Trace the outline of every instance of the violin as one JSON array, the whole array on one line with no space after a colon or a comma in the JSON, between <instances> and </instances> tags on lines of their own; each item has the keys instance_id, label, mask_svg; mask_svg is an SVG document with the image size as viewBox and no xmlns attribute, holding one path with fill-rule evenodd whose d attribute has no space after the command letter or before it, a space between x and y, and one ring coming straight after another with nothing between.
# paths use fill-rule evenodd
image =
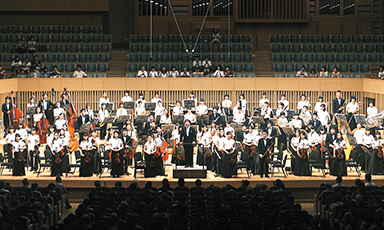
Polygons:
<instances>
[{"instance_id":1,"label":"violin","mask_svg":"<svg viewBox=\"0 0 384 230\"><path fill-rule=\"evenodd\" d=\"M343 149L340 148L336 150L336 157L339 159L343 159L344 158Z\"/></svg>"},{"instance_id":2,"label":"violin","mask_svg":"<svg viewBox=\"0 0 384 230\"><path fill-rule=\"evenodd\" d=\"M255 145L251 145L250 148L250 156L252 156L256 155L256 146Z\"/></svg>"},{"instance_id":3,"label":"violin","mask_svg":"<svg viewBox=\"0 0 384 230\"><path fill-rule=\"evenodd\" d=\"M176 158L179 160L185 160L185 154L182 146L182 142L179 142L177 146L176 153Z\"/></svg>"},{"instance_id":4,"label":"violin","mask_svg":"<svg viewBox=\"0 0 384 230\"><path fill-rule=\"evenodd\" d=\"M313 151L317 149L315 142L312 147L311 145L311 150Z\"/></svg>"},{"instance_id":5,"label":"violin","mask_svg":"<svg viewBox=\"0 0 384 230\"><path fill-rule=\"evenodd\" d=\"M229 153L229 162L232 166L233 165L236 163L235 153L233 151L232 153L232 149L228 151Z\"/></svg>"},{"instance_id":6,"label":"violin","mask_svg":"<svg viewBox=\"0 0 384 230\"><path fill-rule=\"evenodd\" d=\"M325 142L321 142L320 149L321 152L325 152L326 150L325 145L327 144Z\"/></svg>"},{"instance_id":7,"label":"violin","mask_svg":"<svg viewBox=\"0 0 384 230\"><path fill-rule=\"evenodd\" d=\"M114 151L116 152L116 159L115 157L114 162L118 164L121 163L120 156L120 155L119 151ZM109 154L110 158L111 159L112 159L111 156L112 158L113 149L111 149ZM115 148L115 150L119 149L117 148Z\"/></svg>"},{"instance_id":8,"label":"violin","mask_svg":"<svg viewBox=\"0 0 384 230\"><path fill-rule=\"evenodd\" d=\"M21 119L23 115L22 113L19 109L14 106L14 96L13 98L14 91L11 91L11 104L12 108L11 108L9 113L8 114L9 122L10 126L18 127L18 125L21 121L23 124L23 129L25 126L24 121L23 123Z\"/></svg>"},{"instance_id":9,"label":"violin","mask_svg":"<svg viewBox=\"0 0 384 230\"><path fill-rule=\"evenodd\" d=\"M61 156L64 155L64 147L62 147L62 149L58 152L57 152L54 154L55 160L54 160L56 164L60 164L62 161Z\"/></svg>"},{"instance_id":10,"label":"violin","mask_svg":"<svg viewBox=\"0 0 384 230\"><path fill-rule=\"evenodd\" d=\"M301 148L303 149L300 149L299 154L300 152L300 158L305 160L307 157L307 150L305 148Z\"/></svg>"},{"instance_id":11,"label":"violin","mask_svg":"<svg viewBox=\"0 0 384 230\"><path fill-rule=\"evenodd\" d=\"M87 163L91 162L91 152L89 149L88 151L84 151L85 159L83 160Z\"/></svg>"},{"instance_id":12,"label":"violin","mask_svg":"<svg viewBox=\"0 0 384 230\"><path fill-rule=\"evenodd\" d=\"M384 157L383 156L383 147L379 146L381 147L378 147L378 151L377 156L380 158Z\"/></svg>"}]
</instances>

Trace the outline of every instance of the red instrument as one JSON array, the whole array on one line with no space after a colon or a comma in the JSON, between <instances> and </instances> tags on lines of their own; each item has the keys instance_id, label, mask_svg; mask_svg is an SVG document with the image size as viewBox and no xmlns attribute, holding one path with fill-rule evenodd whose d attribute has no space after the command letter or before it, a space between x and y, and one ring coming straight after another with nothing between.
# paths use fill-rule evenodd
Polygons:
<instances>
[{"instance_id":1,"label":"red instrument","mask_svg":"<svg viewBox=\"0 0 384 230\"><path fill-rule=\"evenodd\" d=\"M252 156L256 155L256 146L255 145L251 145L250 150L250 156Z\"/></svg>"},{"instance_id":2,"label":"red instrument","mask_svg":"<svg viewBox=\"0 0 384 230\"><path fill-rule=\"evenodd\" d=\"M303 148L301 149L300 149L299 153L300 151L300 158L302 159L306 159L307 157L307 150Z\"/></svg>"},{"instance_id":3,"label":"red instrument","mask_svg":"<svg viewBox=\"0 0 384 230\"><path fill-rule=\"evenodd\" d=\"M56 164L60 164L62 161L61 157L64 156L65 152L64 154L64 147L62 147L62 149L58 152L54 154L54 158L55 158L54 160Z\"/></svg>"},{"instance_id":4,"label":"red instrument","mask_svg":"<svg viewBox=\"0 0 384 230\"><path fill-rule=\"evenodd\" d=\"M164 139L163 141L162 149L163 157L163 161L167 161L169 157L169 155L167 149L168 144Z\"/></svg>"},{"instance_id":5,"label":"red instrument","mask_svg":"<svg viewBox=\"0 0 384 230\"><path fill-rule=\"evenodd\" d=\"M84 151L84 161L87 163L91 162L91 152L89 149L88 151Z\"/></svg>"},{"instance_id":6,"label":"red instrument","mask_svg":"<svg viewBox=\"0 0 384 230\"><path fill-rule=\"evenodd\" d=\"M313 151L316 150L316 145L312 145L314 146L311 146L311 150Z\"/></svg>"},{"instance_id":7,"label":"red instrument","mask_svg":"<svg viewBox=\"0 0 384 230\"><path fill-rule=\"evenodd\" d=\"M41 119L36 123L36 125L38 128L37 135L39 135L40 143L42 144L46 144L47 142L47 137L49 125L49 121L45 118L45 114L43 112L43 115Z\"/></svg>"},{"instance_id":8,"label":"red instrument","mask_svg":"<svg viewBox=\"0 0 384 230\"><path fill-rule=\"evenodd\" d=\"M320 149L321 152L325 152L326 151L325 144L326 146L325 142L321 142Z\"/></svg>"},{"instance_id":9,"label":"red instrument","mask_svg":"<svg viewBox=\"0 0 384 230\"><path fill-rule=\"evenodd\" d=\"M69 94L68 93L66 88L64 88L64 93L67 95L70 102L70 105L67 112L68 116L67 115L68 125L68 130L70 134L71 143L70 147L70 151L72 152L78 149L79 145L78 141L74 138L75 128L75 123L77 120L77 110L75 106L74 107L73 102Z\"/></svg>"},{"instance_id":10,"label":"red instrument","mask_svg":"<svg viewBox=\"0 0 384 230\"><path fill-rule=\"evenodd\" d=\"M343 159L344 158L343 149L337 149L336 152L336 157L339 159Z\"/></svg>"},{"instance_id":11,"label":"red instrument","mask_svg":"<svg viewBox=\"0 0 384 230\"><path fill-rule=\"evenodd\" d=\"M118 164L121 163L120 156L120 155L119 151L116 151L116 157L114 161L114 162ZM112 155L113 151L112 148L109 154L111 161L112 159Z\"/></svg>"},{"instance_id":12,"label":"red instrument","mask_svg":"<svg viewBox=\"0 0 384 230\"><path fill-rule=\"evenodd\" d=\"M21 111L14 106L13 91L11 91L11 102L12 108L8 114L9 122L10 126L12 126L18 129L18 125L22 120L21 119L23 115ZM25 126L24 121L23 123L23 129Z\"/></svg>"},{"instance_id":13,"label":"red instrument","mask_svg":"<svg viewBox=\"0 0 384 230\"><path fill-rule=\"evenodd\" d=\"M383 157L383 147L378 147L378 151L377 156L381 158Z\"/></svg>"}]
</instances>

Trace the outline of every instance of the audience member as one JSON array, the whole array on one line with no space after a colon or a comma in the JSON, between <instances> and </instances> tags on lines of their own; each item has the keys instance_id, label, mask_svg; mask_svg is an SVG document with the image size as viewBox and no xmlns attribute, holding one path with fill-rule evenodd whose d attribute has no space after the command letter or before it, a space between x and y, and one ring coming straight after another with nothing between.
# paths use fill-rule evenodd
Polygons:
<instances>
[{"instance_id":1,"label":"audience member","mask_svg":"<svg viewBox=\"0 0 384 230\"><path fill-rule=\"evenodd\" d=\"M53 70L50 75L52 79L53 78L61 77L61 73L58 71L58 67L55 65L53 68Z\"/></svg>"},{"instance_id":2,"label":"audience member","mask_svg":"<svg viewBox=\"0 0 384 230\"><path fill-rule=\"evenodd\" d=\"M138 71L138 75L136 76L143 78L144 78L148 77L148 73L145 69L145 67L146 66L142 65L140 70Z\"/></svg>"},{"instance_id":3,"label":"audience member","mask_svg":"<svg viewBox=\"0 0 384 230\"><path fill-rule=\"evenodd\" d=\"M30 36L30 38L28 42L28 51L29 53L33 53L37 51L37 44L35 40L34 41L34 36Z\"/></svg>"},{"instance_id":4,"label":"audience member","mask_svg":"<svg viewBox=\"0 0 384 230\"><path fill-rule=\"evenodd\" d=\"M47 78L51 76L51 73L49 72L47 67L45 66L42 71L41 74L42 77Z\"/></svg>"},{"instance_id":5,"label":"audience member","mask_svg":"<svg viewBox=\"0 0 384 230\"><path fill-rule=\"evenodd\" d=\"M340 72L339 72L337 67L334 67L333 72L331 74L332 78L339 78L341 76Z\"/></svg>"},{"instance_id":6,"label":"audience member","mask_svg":"<svg viewBox=\"0 0 384 230\"><path fill-rule=\"evenodd\" d=\"M297 72L296 77L300 78L304 78L309 76L308 75L306 71L305 66L301 66L301 69Z\"/></svg>"},{"instance_id":7,"label":"audience member","mask_svg":"<svg viewBox=\"0 0 384 230\"><path fill-rule=\"evenodd\" d=\"M20 71L22 67L22 62L19 57L20 56L15 56L15 58L11 64L11 69L13 73L20 74Z\"/></svg>"},{"instance_id":8,"label":"audience member","mask_svg":"<svg viewBox=\"0 0 384 230\"><path fill-rule=\"evenodd\" d=\"M62 196L67 194L67 190L66 187L62 182L62 180L60 176L57 176L55 180L56 181L55 186L57 188L60 190L60 195ZM69 209L72 207L70 203L69 202L68 198L66 195L65 200L66 208Z\"/></svg>"},{"instance_id":9,"label":"audience member","mask_svg":"<svg viewBox=\"0 0 384 230\"><path fill-rule=\"evenodd\" d=\"M342 184L342 176L339 175L339 177L338 175L335 181L336 181L336 184L331 187L333 188L340 187L344 187L346 186Z\"/></svg>"},{"instance_id":10,"label":"audience member","mask_svg":"<svg viewBox=\"0 0 384 230\"><path fill-rule=\"evenodd\" d=\"M384 67L382 64L379 69L378 78L382 80L384 80Z\"/></svg>"},{"instance_id":11,"label":"audience member","mask_svg":"<svg viewBox=\"0 0 384 230\"><path fill-rule=\"evenodd\" d=\"M81 78L88 77L88 75L82 70L82 66L81 65L77 65L77 69L74 71L73 76L75 78Z\"/></svg>"},{"instance_id":12,"label":"audience member","mask_svg":"<svg viewBox=\"0 0 384 230\"><path fill-rule=\"evenodd\" d=\"M369 187L376 186L371 180L372 180L372 175L368 173L366 174L365 175L365 181L366 179L365 187Z\"/></svg>"},{"instance_id":13,"label":"audience member","mask_svg":"<svg viewBox=\"0 0 384 230\"><path fill-rule=\"evenodd\" d=\"M328 77L328 73L326 67L324 66L321 67L320 76L322 78L327 78Z\"/></svg>"},{"instance_id":14,"label":"audience member","mask_svg":"<svg viewBox=\"0 0 384 230\"><path fill-rule=\"evenodd\" d=\"M310 78L317 78L317 74L315 69L312 69L310 74Z\"/></svg>"},{"instance_id":15,"label":"audience member","mask_svg":"<svg viewBox=\"0 0 384 230\"><path fill-rule=\"evenodd\" d=\"M201 61L200 61L198 56L196 56L195 59L192 64L192 71L196 73L200 73L202 69L202 65Z\"/></svg>"},{"instance_id":16,"label":"audience member","mask_svg":"<svg viewBox=\"0 0 384 230\"><path fill-rule=\"evenodd\" d=\"M31 73L30 74L32 78L37 78L41 76L41 73L36 69L34 69L36 68L32 66L31 69Z\"/></svg>"},{"instance_id":17,"label":"audience member","mask_svg":"<svg viewBox=\"0 0 384 230\"><path fill-rule=\"evenodd\" d=\"M212 39L211 43L215 44L220 43L220 35L218 29L214 29L214 31L212 33Z\"/></svg>"},{"instance_id":18,"label":"audience member","mask_svg":"<svg viewBox=\"0 0 384 230\"><path fill-rule=\"evenodd\" d=\"M164 77L162 78L169 77L169 72L167 70L166 66L162 66L160 71L159 72L159 77Z\"/></svg>"},{"instance_id":19,"label":"audience member","mask_svg":"<svg viewBox=\"0 0 384 230\"><path fill-rule=\"evenodd\" d=\"M174 78L179 77L179 73L176 67L174 66L172 66L170 73L169 71L169 76Z\"/></svg>"},{"instance_id":20,"label":"audience member","mask_svg":"<svg viewBox=\"0 0 384 230\"><path fill-rule=\"evenodd\" d=\"M24 74L30 74L31 62L30 62L28 57L25 57L25 58L22 69L21 73Z\"/></svg>"},{"instance_id":21,"label":"audience member","mask_svg":"<svg viewBox=\"0 0 384 230\"><path fill-rule=\"evenodd\" d=\"M225 69L224 73L225 77L233 77L233 75L231 71L229 66L226 66Z\"/></svg>"},{"instance_id":22,"label":"audience member","mask_svg":"<svg viewBox=\"0 0 384 230\"><path fill-rule=\"evenodd\" d=\"M188 70L186 66L185 67L184 65L183 70L180 74L180 77L189 77L190 75Z\"/></svg>"},{"instance_id":23,"label":"audience member","mask_svg":"<svg viewBox=\"0 0 384 230\"><path fill-rule=\"evenodd\" d=\"M21 53L26 53L27 49L27 45L25 36L21 36L20 41L18 43L18 47L16 48L16 52Z\"/></svg>"},{"instance_id":24,"label":"audience member","mask_svg":"<svg viewBox=\"0 0 384 230\"><path fill-rule=\"evenodd\" d=\"M4 72L5 74L5 69L4 71L2 65L0 65L0 79L3 79L5 77Z\"/></svg>"},{"instance_id":25,"label":"audience member","mask_svg":"<svg viewBox=\"0 0 384 230\"><path fill-rule=\"evenodd\" d=\"M32 63L32 67L35 68L35 69L40 71L42 69L42 65L40 61L39 60L38 56L36 55L35 54L34 59Z\"/></svg>"},{"instance_id":26,"label":"audience member","mask_svg":"<svg viewBox=\"0 0 384 230\"><path fill-rule=\"evenodd\" d=\"M212 64L208 57L209 56L205 56L205 58L203 62L202 61L203 72L204 70L204 75L206 75L210 73L211 71Z\"/></svg>"},{"instance_id":27,"label":"audience member","mask_svg":"<svg viewBox=\"0 0 384 230\"><path fill-rule=\"evenodd\" d=\"M224 74L224 70L223 72L220 65L218 66L217 67L217 68L213 75L215 77L216 77L220 78L226 76Z\"/></svg>"},{"instance_id":28,"label":"audience member","mask_svg":"<svg viewBox=\"0 0 384 230\"><path fill-rule=\"evenodd\" d=\"M158 77L158 71L157 73L156 68L157 67L153 66L152 65L151 70L149 73L149 77Z\"/></svg>"}]
</instances>

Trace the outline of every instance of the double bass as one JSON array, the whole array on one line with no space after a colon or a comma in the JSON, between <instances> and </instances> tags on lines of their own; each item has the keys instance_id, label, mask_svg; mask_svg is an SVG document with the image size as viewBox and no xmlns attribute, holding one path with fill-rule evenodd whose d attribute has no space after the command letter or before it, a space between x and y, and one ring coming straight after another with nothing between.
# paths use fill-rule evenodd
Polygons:
<instances>
[{"instance_id":1,"label":"double bass","mask_svg":"<svg viewBox=\"0 0 384 230\"><path fill-rule=\"evenodd\" d=\"M73 102L66 88L64 88L64 92L68 97L70 104L70 105L67 112L68 116L67 115L68 126L68 130L70 134L70 140L71 144L70 147L70 151L72 152L78 149L79 145L78 140L74 138L75 128L75 124L77 120L77 110L75 106L74 107Z\"/></svg>"},{"instance_id":2,"label":"double bass","mask_svg":"<svg viewBox=\"0 0 384 230\"><path fill-rule=\"evenodd\" d=\"M44 111L42 114L42 118L40 118L40 120L36 122L36 127L37 125L38 129L37 135L39 135L40 143L42 144L46 144L47 142L47 137L49 125L49 121L46 119Z\"/></svg>"},{"instance_id":3,"label":"double bass","mask_svg":"<svg viewBox=\"0 0 384 230\"><path fill-rule=\"evenodd\" d=\"M11 103L12 107L9 112L8 114L9 124L10 125L9 127L13 126L14 127L18 127L18 125L21 121L23 124L23 129L25 126L24 121L23 123L21 119L23 115L22 113L19 109L15 107L14 102L14 96L13 98L14 91L11 91Z\"/></svg>"}]
</instances>

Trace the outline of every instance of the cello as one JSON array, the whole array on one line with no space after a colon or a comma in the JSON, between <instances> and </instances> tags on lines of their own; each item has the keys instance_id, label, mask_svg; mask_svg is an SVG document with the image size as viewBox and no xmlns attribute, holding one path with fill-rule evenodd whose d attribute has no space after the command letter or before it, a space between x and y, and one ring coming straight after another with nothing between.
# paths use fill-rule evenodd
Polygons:
<instances>
[{"instance_id":1,"label":"cello","mask_svg":"<svg viewBox=\"0 0 384 230\"><path fill-rule=\"evenodd\" d=\"M75 106L74 107L73 102L66 88L64 88L64 92L68 97L70 104L70 105L67 112L68 114L67 118L68 122L68 130L70 134L70 139L72 143L71 143L70 147L70 151L72 152L78 149L79 145L78 140L74 138L75 128L75 123L77 120L77 110Z\"/></svg>"},{"instance_id":2,"label":"cello","mask_svg":"<svg viewBox=\"0 0 384 230\"><path fill-rule=\"evenodd\" d=\"M23 123L21 119L23 115L21 111L17 108L15 107L14 102L13 96L14 92L15 91L11 91L11 102L12 108L9 112L8 115L10 126L17 127L18 127L18 125L21 121L23 124L23 128L25 128L25 124Z\"/></svg>"},{"instance_id":3,"label":"cello","mask_svg":"<svg viewBox=\"0 0 384 230\"><path fill-rule=\"evenodd\" d=\"M44 111L42 117L36 124L37 128L38 126L38 130L37 134L39 135L41 145L42 144L46 144L47 142L47 137L49 125L49 121L46 119Z\"/></svg>"}]
</instances>

